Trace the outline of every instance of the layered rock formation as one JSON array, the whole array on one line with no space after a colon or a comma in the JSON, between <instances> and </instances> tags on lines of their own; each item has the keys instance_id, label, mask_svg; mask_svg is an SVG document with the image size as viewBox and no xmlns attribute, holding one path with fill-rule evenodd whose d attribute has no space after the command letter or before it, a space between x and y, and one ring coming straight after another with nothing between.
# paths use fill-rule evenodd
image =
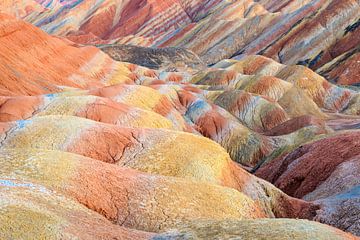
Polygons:
<instances>
[{"instance_id":1,"label":"layered rock formation","mask_svg":"<svg viewBox=\"0 0 360 240\"><path fill-rule=\"evenodd\" d=\"M0 207L1 216L0 237L4 239L31 239L35 238L52 239L72 239L76 238L83 239L112 239L116 238L125 239L151 239L155 234L138 231L115 225L102 216L90 210L76 201L59 194L41 185L19 180L1 178L0 183L0 190L1 194Z\"/></svg>"},{"instance_id":2,"label":"layered rock formation","mask_svg":"<svg viewBox=\"0 0 360 240\"><path fill-rule=\"evenodd\" d=\"M251 43L245 45L248 50L241 60L227 59L228 53L217 55L214 45L221 49L234 31L238 34L251 34L240 27L256 26L269 29L269 19L283 23L283 16L301 16L307 24L322 14L328 14L335 1L316 7L321 2L299 1L165 1L70 1L16 1L16 12L9 1L5 1L3 10L22 18L58 36L51 36L32 25L10 15L0 13L0 94L0 231L0 238L103 239L228 239L232 237L251 239L270 237L280 239L355 239L359 232L358 136L360 96L356 89L345 88L335 85L305 66L284 65L299 57L288 47L282 49L288 51L280 63L260 55L244 56L253 52ZM84 43L100 43L144 40L143 45L164 45L178 42L198 53L207 62L217 63L207 68L194 53L175 55L169 50L139 48L123 53L110 45L109 56L96 47L79 45L60 36ZM155 69L113 60L110 56L117 59L143 64L155 59ZM350 5L340 9L355 10L357 2L346 1ZM329 74L338 70L319 63ZM289 18L286 27L292 27L293 18ZM190 39L195 30L199 39ZM198 42L205 38L209 40L202 45ZM340 18L340 25L350 21ZM352 26L349 35L357 29ZM312 10L317 13L308 18ZM220 41L216 38L225 33Z\"/></svg>"},{"instance_id":3,"label":"layered rock formation","mask_svg":"<svg viewBox=\"0 0 360 240\"><path fill-rule=\"evenodd\" d=\"M258 1L246 0L232 1L218 0L212 1L198 0L186 1L180 0L164 1L122 1L118 0L104 1L58 1L33 0L24 2L18 1L11 3L7 1L3 4L5 10L28 21L50 33L67 37L75 42L90 44L116 43L146 46L174 46L187 48L195 52L208 64L214 64L221 60L229 58L242 59L245 55L260 54L285 64L301 64L316 70L333 81L342 84L357 84L359 76L357 59L359 42L359 18L360 6L358 0L274 1Z\"/></svg>"},{"instance_id":4,"label":"layered rock formation","mask_svg":"<svg viewBox=\"0 0 360 240\"><path fill-rule=\"evenodd\" d=\"M360 213L359 196L359 185L360 183L358 175L360 161L359 154L358 131L339 134L305 145L286 155L279 157L261 168L257 171L257 175L263 177L273 183L285 192L292 196L318 202L322 204L324 209L319 213L318 218L327 223L334 222L333 218L336 218L341 227L358 234L360 225L357 217Z\"/></svg>"}]
</instances>

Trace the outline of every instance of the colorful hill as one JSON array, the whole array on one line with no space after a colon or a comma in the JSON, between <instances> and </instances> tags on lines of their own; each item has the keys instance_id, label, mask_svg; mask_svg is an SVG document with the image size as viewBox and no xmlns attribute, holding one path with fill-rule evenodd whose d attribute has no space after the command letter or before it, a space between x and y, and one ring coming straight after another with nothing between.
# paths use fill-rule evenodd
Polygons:
<instances>
[{"instance_id":1,"label":"colorful hill","mask_svg":"<svg viewBox=\"0 0 360 240\"><path fill-rule=\"evenodd\" d=\"M179 1L5 1L1 4L0 26L0 184L0 239L202 239L357 239L360 234L359 148L360 108L360 94L356 87L342 87L335 84L346 80L348 84L356 83L356 27L353 23L358 14L359 3L355 1ZM117 45L119 43L135 43L142 46L178 46L164 49ZM315 56L318 51L324 51L320 57Z\"/></svg>"},{"instance_id":2,"label":"colorful hill","mask_svg":"<svg viewBox=\"0 0 360 240\"><path fill-rule=\"evenodd\" d=\"M327 77L332 81L341 84L349 85L358 83L359 76L357 59L359 42L359 18L360 6L357 0L280 1L264 0L259 1L245 0L232 1L218 0L209 1L205 0L198 0L186 1L182 0L162 1L149 0L123 1L116 0L106 1L83 0L55 1L35 0L31 1L5 1L4 6L6 11L23 18L51 34L65 36L75 42L88 44L115 43L158 47L173 46L186 48L196 53L208 64L214 64L221 60L230 58L241 59L245 56L256 54L266 56L284 64L299 64L307 66Z\"/></svg>"}]
</instances>

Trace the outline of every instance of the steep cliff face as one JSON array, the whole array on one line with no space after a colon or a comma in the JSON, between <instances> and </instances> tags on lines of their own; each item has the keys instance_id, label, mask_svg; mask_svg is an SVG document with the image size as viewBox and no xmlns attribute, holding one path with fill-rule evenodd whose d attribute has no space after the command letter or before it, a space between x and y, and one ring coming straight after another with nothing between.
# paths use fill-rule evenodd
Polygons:
<instances>
[{"instance_id":1,"label":"steep cliff face","mask_svg":"<svg viewBox=\"0 0 360 240\"><path fill-rule=\"evenodd\" d=\"M330 35L328 44L317 44L325 34L323 25L330 29L351 22L351 14L343 16L345 9L350 13L358 6L356 1L257 1L40 1L3 2L3 10L17 16L0 13L0 196L0 238L104 239L225 239L232 237L249 239L271 237L281 239L356 239L360 235L359 216L359 157L360 95L356 88L344 88L333 83L354 83L353 78L356 74L357 49L353 42L356 24L341 38ZM306 66L286 64L308 56L305 48L330 51L334 58L319 58L315 66L328 80ZM145 40L142 45L182 46L192 49L176 48L158 49L105 43L138 41L139 37ZM79 43L102 43L99 48ZM259 52L272 58L251 54ZM210 67L203 63L215 63Z\"/></svg>"}]
</instances>

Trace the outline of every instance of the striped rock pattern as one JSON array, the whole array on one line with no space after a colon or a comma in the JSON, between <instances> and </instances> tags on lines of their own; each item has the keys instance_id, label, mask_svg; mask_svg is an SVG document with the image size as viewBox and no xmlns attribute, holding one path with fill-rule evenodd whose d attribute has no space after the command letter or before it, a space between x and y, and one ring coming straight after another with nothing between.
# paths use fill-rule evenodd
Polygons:
<instances>
[{"instance_id":1,"label":"striped rock pattern","mask_svg":"<svg viewBox=\"0 0 360 240\"><path fill-rule=\"evenodd\" d=\"M344 110L352 107L356 108L358 104L356 100L358 93L349 89L339 87L330 83L325 79L308 68L296 65L292 66L288 66L280 64L268 58L260 56L249 56L240 61L229 60L225 60L217 64L215 69L211 69L206 74L202 72L191 79L193 83L212 85L214 86L223 85L233 88L247 91L269 97L281 103L284 99L288 99L289 97L296 98L296 95L306 93L302 98L306 99L306 105L312 105L310 109L312 115L322 115L318 108L325 109L331 111L343 112ZM304 90L295 95L294 91L299 91L299 89ZM291 96L287 96L290 89L292 92ZM299 108L302 106L293 106ZM301 115L306 112L300 112ZM295 102L295 98L293 101L286 102Z\"/></svg>"},{"instance_id":2,"label":"striped rock pattern","mask_svg":"<svg viewBox=\"0 0 360 240\"><path fill-rule=\"evenodd\" d=\"M290 236L326 237L325 232L331 232L334 239L357 239L352 235L320 223L275 218L299 218L319 221L358 235L357 218L358 191L356 178L347 181L350 185L323 200L306 196L314 185L304 186L298 195L281 186L277 187L249 173L278 164L282 157L310 146L325 142L336 143L342 141L343 128L356 128L357 116L345 111L356 111L358 104L356 91L335 86L306 67L283 65L265 57L251 56L241 61L225 60L212 67L199 71L170 72L150 69L129 63L117 62L95 47L82 46L58 37L52 37L31 25L8 15L0 14L0 71L4 80L0 82L0 184L0 238L103 239L153 239L172 238L171 234L199 235L193 238L216 238L218 233L207 231L208 223L216 228L234 219L219 235L231 233L238 237L263 237L258 226L269 226L267 234L277 234L281 240ZM74 9L80 7L78 18L89 13L112 14L99 7L118 2L64 1L38 1L45 9L38 15L35 11L19 12L27 20L46 15L40 25L47 28ZM203 19L211 10L216 1L192 3L177 1L170 6L163 3L162 7L180 7L192 21ZM343 157L352 152L351 161L338 162L331 174L348 175L349 167L340 168L340 164L356 164L356 151L347 150ZM320 175L309 183L323 184L313 196L321 195L329 183L321 180L338 181L336 177ZM52 30L67 35L75 25L64 22ZM234 230L233 224L237 226L251 225L249 232ZM264 8L253 2L253 12L267 12ZM114 35L118 31L136 31L130 23L127 30L122 27L114 29ZM153 2L150 13L162 15ZM148 11L150 0L137 11ZM316 115L318 120L310 120L302 115ZM337 153L346 148L328 148ZM355 140L348 148L358 147ZM129 15L129 22L138 19ZM160 31L152 24L151 31ZM340 218L342 212L347 212L346 217ZM322 170L321 166L309 170ZM279 189L289 192L290 196Z\"/></svg>"},{"instance_id":3,"label":"striped rock pattern","mask_svg":"<svg viewBox=\"0 0 360 240\"><path fill-rule=\"evenodd\" d=\"M360 183L358 176L360 162L359 155L359 131L340 133L329 137L303 146L286 155L280 157L267 164L259 169L256 174L268 180L290 195L308 200L315 201L323 205L323 210L319 212L317 218L323 220L323 222L330 223L337 219L338 223L341 228L346 229L358 235L360 232L360 227L356 216L360 213L359 205L360 201L359 191Z\"/></svg>"},{"instance_id":4,"label":"striped rock pattern","mask_svg":"<svg viewBox=\"0 0 360 240\"><path fill-rule=\"evenodd\" d=\"M95 96L85 95L87 96L67 96L44 95L40 96L28 96L6 97L1 97L1 106L0 121L4 122L29 119L34 116L61 115L70 116L75 116L90 119L95 121L128 127L177 129L172 122L159 114L152 111L139 108L122 103L115 102L108 98L103 98ZM15 106L22 106L19 108Z\"/></svg>"},{"instance_id":5,"label":"striped rock pattern","mask_svg":"<svg viewBox=\"0 0 360 240\"><path fill-rule=\"evenodd\" d=\"M229 58L239 59L249 55L260 54L285 64L299 64L307 66L330 78L329 80L343 84L357 84L359 75L357 59L359 42L359 18L360 6L358 0L327 0L285 1L263 0L259 1L245 0L236 1L216 0L195 0L147 1L93 0L61 1L57 0L49 1L40 0L24 1L6 1L2 3L4 11L23 18L51 34L66 36L73 41L81 43L116 43L146 46L174 46L187 48L198 54L209 64L214 64L221 60ZM338 76L343 72L346 76Z\"/></svg>"},{"instance_id":6,"label":"striped rock pattern","mask_svg":"<svg viewBox=\"0 0 360 240\"><path fill-rule=\"evenodd\" d=\"M219 92L203 92L203 94L197 94L181 89L174 89L174 85L169 86L165 85L154 85L153 87L167 93L176 102L180 102L186 109L184 116L194 127L198 131L203 135L217 142L226 149L234 160L249 167L254 167L258 164L265 158L273 154L275 150L292 147L312 139L316 135L324 132L316 126L310 126L291 133L291 134L278 137L269 137L263 136L257 132L245 126L259 123L258 125L262 127L262 119L273 119L272 111L273 105L267 105L263 110L267 107L270 114L266 114L258 111L252 111L252 106L243 101L244 107L237 110L240 116L236 117L224 109L216 105L209 100L215 96L219 95ZM282 124L281 118L276 124ZM265 129L260 129L261 133ZM284 111L280 112L286 115Z\"/></svg>"}]
</instances>

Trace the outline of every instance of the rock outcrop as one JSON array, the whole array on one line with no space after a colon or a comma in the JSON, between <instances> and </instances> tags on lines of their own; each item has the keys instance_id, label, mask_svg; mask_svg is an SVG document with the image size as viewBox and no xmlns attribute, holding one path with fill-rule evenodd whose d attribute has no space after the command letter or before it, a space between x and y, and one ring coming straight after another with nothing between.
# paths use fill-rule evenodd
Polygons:
<instances>
[{"instance_id":1,"label":"rock outcrop","mask_svg":"<svg viewBox=\"0 0 360 240\"><path fill-rule=\"evenodd\" d=\"M205 68L205 65L201 59L197 55L190 51L185 49L172 47L166 48L150 48L127 45L113 44L115 45L98 45L99 48L110 56L116 61L127 62L147 67L151 69L161 69L173 71L181 71L195 69L201 69Z\"/></svg>"}]
</instances>

